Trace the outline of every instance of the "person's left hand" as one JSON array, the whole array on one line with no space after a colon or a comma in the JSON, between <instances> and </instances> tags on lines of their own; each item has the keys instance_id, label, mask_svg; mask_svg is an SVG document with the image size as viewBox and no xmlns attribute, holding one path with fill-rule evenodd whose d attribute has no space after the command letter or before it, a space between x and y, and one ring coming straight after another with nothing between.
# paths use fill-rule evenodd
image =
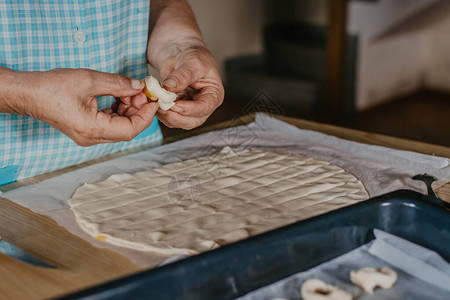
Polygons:
<instances>
[{"instance_id":1,"label":"person's left hand","mask_svg":"<svg viewBox=\"0 0 450 300\"><path fill-rule=\"evenodd\" d=\"M170 128L174 128L191 129L202 125L206 120L223 101L224 95L224 90L218 70L213 56L205 46L192 46L174 54L165 61L160 70L164 88L179 95L177 102L170 110L166 111L159 109L156 115L160 121Z\"/></svg>"}]
</instances>

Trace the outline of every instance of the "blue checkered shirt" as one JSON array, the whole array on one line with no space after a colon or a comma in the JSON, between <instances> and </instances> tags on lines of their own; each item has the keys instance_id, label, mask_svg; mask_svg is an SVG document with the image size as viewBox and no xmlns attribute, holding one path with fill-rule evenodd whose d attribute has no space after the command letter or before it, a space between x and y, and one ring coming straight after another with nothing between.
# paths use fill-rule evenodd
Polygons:
<instances>
[{"instance_id":1,"label":"blue checkered shirt","mask_svg":"<svg viewBox=\"0 0 450 300\"><path fill-rule=\"evenodd\" d=\"M0 4L0 65L19 71L43 71L56 68L87 68L142 79L148 74L146 59L149 11L149 0L67 0L63 1L53 0L40 1L36 0L2 0ZM58 169L143 144L158 143L163 138L156 118L151 126L132 141L109 144L102 144L86 148L77 146L74 142L60 132L45 123L29 117L10 114L0 114L0 185L5 183ZM99 109L109 107L114 100L112 97L99 97Z\"/></svg>"}]
</instances>

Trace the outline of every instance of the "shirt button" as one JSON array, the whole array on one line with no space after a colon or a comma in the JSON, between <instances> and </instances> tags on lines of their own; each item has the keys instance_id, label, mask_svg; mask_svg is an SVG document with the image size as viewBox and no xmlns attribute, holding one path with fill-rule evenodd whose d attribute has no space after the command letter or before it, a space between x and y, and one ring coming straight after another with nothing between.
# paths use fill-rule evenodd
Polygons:
<instances>
[{"instance_id":1,"label":"shirt button","mask_svg":"<svg viewBox=\"0 0 450 300\"><path fill-rule=\"evenodd\" d=\"M79 44L83 44L86 39L86 34L85 32L81 30L77 30L73 35L73 38L75 42Z\"/></svg>"}]
</instances>

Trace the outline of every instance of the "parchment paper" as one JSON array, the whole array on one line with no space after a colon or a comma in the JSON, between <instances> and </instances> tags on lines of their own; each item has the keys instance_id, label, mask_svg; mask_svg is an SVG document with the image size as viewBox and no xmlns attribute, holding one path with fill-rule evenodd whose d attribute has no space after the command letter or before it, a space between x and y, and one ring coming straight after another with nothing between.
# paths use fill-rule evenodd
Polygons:
<instances>
[{"instance_id":1,"label":"parchment paper","mask_svg":"<svg viewBox=\"0 0 450 300\"><path fill-rule=\"evenodd\" d=\"M255 121L249 124L206 133L194 137L94 165L43 181L37 184L23 187L2 194L2 196L30 209L37 213L48 215L72 233L77 235L98 247L106 248L119 252L143 267L152 266L161 262L166 258L150 253L141 252L114 246L107 243L97 241L80 229L68 207L68 201L76 188L86 183L92 183L103 180L116 173L133 173L158 167L162 165L201 156L210 155L212 164L216 162L219 151L226 146L241 148L258 148L293 153L301 153L331 162L353 174L362 181L371 197L400 189L409 189L425 193L426 189L425 184L409 179L415 174L428 173L438 178L435 188L450 181L450 159L358 143L349 141L312 131L299 129L286 123L262 114L257 114Z\"/></svg>"},{"instance_id":2,"label":"parchment paper","mask_svg":"<svg viewBox=\"0 0 450 300\"><path fill-rule=\"evenodd\" d=\"M302 283L309 279L315 278L339 287L352 294L355 299L443 299L450 299L450 264L435 252L403 239L380 230L374 230L375 240L354 250L307 271L298 273L272 284L254 291L237 299L242 300L259 300L281 298L292 299L301 299L300 291ZM397 273L398 277L397 281L391 289L375 289L373 296L366 293L351 282L349 276L351 270L355 270L365 267L385 267L389 267Z\"/></svg>"}]
</instances>

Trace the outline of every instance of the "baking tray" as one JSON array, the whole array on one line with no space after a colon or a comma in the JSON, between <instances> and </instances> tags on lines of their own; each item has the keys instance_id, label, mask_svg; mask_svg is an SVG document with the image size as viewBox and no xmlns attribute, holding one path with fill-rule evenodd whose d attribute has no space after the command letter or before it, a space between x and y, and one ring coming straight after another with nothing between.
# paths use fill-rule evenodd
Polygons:
<instances>
[{"instance_id":1,"label":"baking tray","mask_svg":"<svg viewBox=\"0 0 450 300\"><path fill-rule=\"evenodd\" d=\"M329 260L344 254L374 239L372 231L377 228L406 239L435 251L441 255L445 260L450 261L450 212L441 201L433 195L427 196L412 191L400 190L284 227L169 264L129 276L61 298L68 299L232 299L296 273L307 270Z\"/></svg>"}]
</instances>

